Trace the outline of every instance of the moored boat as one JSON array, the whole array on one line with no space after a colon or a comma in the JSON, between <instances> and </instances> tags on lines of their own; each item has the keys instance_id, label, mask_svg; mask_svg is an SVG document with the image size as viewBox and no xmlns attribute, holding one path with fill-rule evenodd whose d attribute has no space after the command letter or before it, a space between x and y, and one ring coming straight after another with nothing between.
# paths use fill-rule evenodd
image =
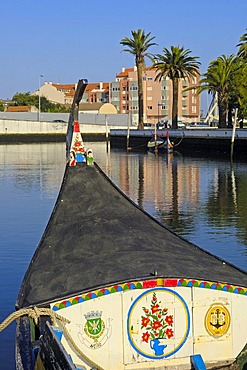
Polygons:
<instances>
[{"instance_id":1,"label":"moored boat","mask_svg":"<svg viewBox=\"0 0 247 370\"><path fill-rule=\"evenodd\" d=\"M139 208L118 189L93 160L92 151L84 147L77 119L77 110L86 82L79 81L68 127L67 152L68 161L59 195L47 226L23 280L15 307L20 314L17 320L16 351L17 370L62 369L184 369L211 367L218 368L234 366L240 369L244 364L240 357L247 342L247 273L190 243L172 232Z\"/></svg>"},{"instance_id":2,"label":"moored boat","mask_svg":"<svg viewBox=\"0 0 247 370\"><path fill-rule=\"evenodd\" d=\"M165 140L162 138L153 136L148 142L147 146L149 150L150 150L154 151L155 149L160 150L158 149L163 149L164 147Z\"/></svg>"},{"instance_id":3,"label":"moored boat","mask_svg":"<svg viewBox=\"0 0 247 370\"><path fill-rule=\"evenodd\" d=\"M170 140L168 130L166 133L166 139L163 137L158 136L157 134L152 137L148 142L147 146L150 151L155 152L166 152L169 154L173 153L174 147L174 142L173 144Z\"/></svg>"}]
</instances>

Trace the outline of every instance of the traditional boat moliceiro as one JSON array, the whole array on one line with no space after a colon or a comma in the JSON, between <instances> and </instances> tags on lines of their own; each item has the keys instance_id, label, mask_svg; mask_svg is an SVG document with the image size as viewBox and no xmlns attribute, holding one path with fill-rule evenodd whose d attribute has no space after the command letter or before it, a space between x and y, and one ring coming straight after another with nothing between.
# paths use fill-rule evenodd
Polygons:
<instances>
[{"instance_id":1,"label":"traditional boat moliceiro","mask_svg":"<svg viewBox=\"0 0 247 370\"><path fill-rule=\"evenodd\" d=\"M80 133L78 121L78 106L87 82L80 79L72 106L68 128L67 143L67 153L68 161L60 191L52 214L22 283L16 305L17 310L20 314L17 320L16 349L16 366L18 370L89 369L126 370L149 369L165 369L246 368L247 360L244 356L247 340L247 273L188 242L171 231L144 212L121 192L94 162L91 150L86 150Z\"/></svg>"}]
</instances>

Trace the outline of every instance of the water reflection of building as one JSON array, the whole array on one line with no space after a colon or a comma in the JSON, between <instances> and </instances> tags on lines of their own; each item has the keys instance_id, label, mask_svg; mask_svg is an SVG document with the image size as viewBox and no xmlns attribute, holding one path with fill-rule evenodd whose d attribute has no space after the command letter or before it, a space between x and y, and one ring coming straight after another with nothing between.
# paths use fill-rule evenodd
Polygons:
<instances>
[{"instance_id":1,"label":"water reflection of building","mask_svg":"<svg viewBox=\"0 0 247 370\"><path fill-rule=\"evenodd\" d=\"M66 161L65 152L65 143L35 143L31 144L22 144L20 145L16 144L0 145L0 165L2 170L6 172L7 170L9 177L14 178L16 186L29 186L31 190L32 187L37 186L45 192L54 194L58 193L64 171Z\"/></svg>"},{"instance_id":2,"label":"water reflection of building","mask_svg":"<svg viewBox=\"0 0 247 370\"><path fill-rule=\"evenodd\" d=\"M185 163L169 156L165 161L163 157L157 157L153 155L134 156L128 156L128 154L123 154L119 156L119 179L115 179L121 188L126 194L130 195L135 202L139 204L141 201L145 201L145 209L151 212L150 207L155 207L155 211L160 210L166 212L171 211L171 199L176 200L179 206L188 203L197 205L200 194L200 169L192 162Z\"/></svg>"},{"instance_id":3,"label":"water reflection of building","mask_svg":"<svg viewBox=\"0 0 247 370\"><path fill-rule=\"evenodd\" d=\"M33 164L33 165L42 163L43 164L55 163L60 164L65 163L65 143L31 143L27 144L22 144L18 145L8 144L0 144L0 164L17 165L28 165Z\"/></svg>"}]
</instances>

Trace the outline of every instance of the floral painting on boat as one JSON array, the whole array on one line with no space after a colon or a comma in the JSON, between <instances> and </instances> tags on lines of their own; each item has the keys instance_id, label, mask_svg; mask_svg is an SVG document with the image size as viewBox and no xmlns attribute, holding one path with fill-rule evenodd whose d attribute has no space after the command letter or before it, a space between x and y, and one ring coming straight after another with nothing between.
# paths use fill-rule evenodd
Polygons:
<instances>
[{"instance_id":1,"label":"floral painting on boat","mask_svg":"<svg viewBox=\"0 0 247 370\"><path fill-rule=\"evenodd\" d=\"M166 288L155 288L146 291L138 296L132 303L128 313L127 325L128 331L128 338L133 349L143 356L152 359L161 359L174 355L184 345L188 337L190 329L190 314L186 303L182 296L170 289Z\"/></svg>"}]
</instances>

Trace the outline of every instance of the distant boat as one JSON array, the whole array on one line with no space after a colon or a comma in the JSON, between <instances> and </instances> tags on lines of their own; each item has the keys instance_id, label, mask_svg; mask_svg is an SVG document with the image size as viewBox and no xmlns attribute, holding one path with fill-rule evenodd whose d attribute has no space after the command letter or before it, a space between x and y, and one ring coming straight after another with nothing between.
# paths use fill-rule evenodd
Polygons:
<instances>
[{"instance_id":1,"label":"distant boat","mask_svg":"<svg viewBox=\"0 0 247 370\"><path fill-rule=\"evenodd\" d=\"M149 140L147 146L150 151L165 152L169 153L173 153L174 146L171 142L169 138L169 134L167 130L166 135L166 139L165 139L162 137L155 135Z\"/></svg>"},{"instance_id":2,"label":"distant boat","mask_svg":"<svg viewBox=\"0 0 247 370\"><path fill-rule=\"evenodd\" d=\"M149 140L147 145L148 149L152 150L157 149L163 149L164 147L165 140L161 138L153 136L150 140Z\"/></svg>"},{"instance_id":3,"label":"distant boat","mask_svg":"<svg viewBox=\"0 0 247 370\"><path fill-rule=\"evenodd\" d=\"M17 299L16 370L95 369L115 370L192 368L205 370L206 366L225 369L234 363L237 370L246 366L246 357L239 366L238 359L247 343L247 273L203 250L172 232L141 209L122 193L103 172L93 159L92 150L85 150L77 119L79 102L86 85L86 81L80 80L77 89L69 121L67 140L67 164L60 192L50 219L25 275Z\"/></svg>"}]
</instances>

